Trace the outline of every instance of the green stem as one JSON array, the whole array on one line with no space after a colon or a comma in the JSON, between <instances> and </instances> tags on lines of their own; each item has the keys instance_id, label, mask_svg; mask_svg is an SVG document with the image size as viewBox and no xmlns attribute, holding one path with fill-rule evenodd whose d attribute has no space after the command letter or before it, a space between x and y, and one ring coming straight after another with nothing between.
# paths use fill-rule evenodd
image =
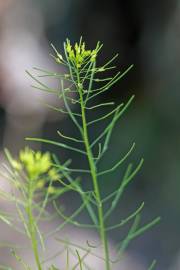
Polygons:
<instances>
[{"instance_id":1,"label":"green stem","mask_svg":"<svg viewBox=\"0 0 180 270\"><path fill-rule=\"evenodd\" d=\"M41 263L40 264L38 249L36 235L36 231L35 227L33 214L32 209L32 201L33 193L31 189L31 184L29 187L29 196L27 209L28 221L28 226L31 240L31 244L33 251L36 263L38 270L42 270ZM30 181L32 181L31 179Z\"/></svg>"},{"instance_id":2,"label":"green stem","mask_svg":"<svg viewBox=\"0 0 180 270\"><path fill-rule=\"evenodd\" d=\"M90 144L88 136L87 124L85 110L83 98L82 89L79 88L78 90L80 97L81 109L82 117L83 133L83 137L86 150L90 169L93 182L94 190L96 197L97 206L98 210L99 226L99 231L104 251L104 254L106 262L106 270L110 270L109 250L108 245L107 237L106 233L104 220L103 209L100 192L98 182L96 170L96 166L94 162L93 155L90 146ZM79 83L78 81L78 85L80 85L80 81L78 77Z\"/></svg>"}]
</instances>

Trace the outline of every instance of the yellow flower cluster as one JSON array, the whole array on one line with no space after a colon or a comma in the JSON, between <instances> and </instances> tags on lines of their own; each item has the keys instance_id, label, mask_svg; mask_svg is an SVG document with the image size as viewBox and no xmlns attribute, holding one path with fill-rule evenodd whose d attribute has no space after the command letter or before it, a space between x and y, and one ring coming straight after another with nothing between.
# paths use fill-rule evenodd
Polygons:
<instances>
[{"instance_id":1,"label":"yellow flower cluster","mask_svg":"<svg viewBox=\"0 0 180 270\"><path fill-rule=\"evenodd\" d=\"M19 158L20 162L21 161L25 168L27 172L29 177L32 179L36 178L42 174L47 173L50 168L52 164L50 155L48 152L44 154L39 151L35 152L33 152L30 148L26 147L25 149L20 151Z\"/></svg>"},{"instance_id":2,"label":"yellow flower cluster","mask_svg":"<svg viewBox=\"0 0 180 270\"><path fill-rule=\"evenodd\" d=\"M74 47L73 47L68 39L67 39L65 47L68 55L69 60L73 62L76 66L78 68L79 68L84 64L88 57L90 61L93 62L95 61L97 53L96 49L91 51L92 50L86 50L84 41L82 44L81 39L78 45L78 43L75 43Z\"/></svg>"},{"instance_id":3,"label":"yellow flower cluster","mask_svg":"<svg viewBox=\"0 0 180 270\"><path fill-rule=\"evenodd\" d=\"M19 156L19 160L11 159L11 164L14 169L14 170L19 171L24 170L31 181L35 180L36 182L36 188L39 189L43 188L45 186L46 180L48 177L49 181L55 181L59 179L59 175L56 169L52 167L52 162L51 158L50 153L46 152L47 153L43 153L39 151L36 152L32 150L28 147L25 147L25 149L20 151ZM54 187L51 187L50 193L52 193L52 188L54 192Z\"/></svg>"}]
</instances>

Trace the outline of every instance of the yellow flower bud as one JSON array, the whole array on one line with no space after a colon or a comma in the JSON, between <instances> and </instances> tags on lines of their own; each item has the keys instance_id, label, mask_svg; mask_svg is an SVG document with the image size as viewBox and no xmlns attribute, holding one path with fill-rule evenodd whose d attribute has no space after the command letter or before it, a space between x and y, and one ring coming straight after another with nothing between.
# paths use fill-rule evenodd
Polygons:
<instances>
[{"instance_id":1,"label":"yellow flower bud","mask_svg":"<svg viewBox=\"0 0 180 270\"><path fill-rule=\"evenodd\" d=\"M18 171L22 170L22 164L19 162L13 159L11 162L13 168Z\"/></svg>"},{"instance_id":2,"label":"yellow flower bud","mask_svg":"<svg viewBox=\"0 0 180 270\"><path fill-rule=\"evenodd\" d=\"M46 182L42 179L41 179L37 182L37 186L35 186L39 189L42 189L44 187L45 183Z\"/></svg>"},{"instance_id":3,"label":"yellow flower bud","mask_svg":"<svg viewBox=\"0 0 180 270\"><path fill-rule=\"evenodd\" d=\"M56 190L54 187L50 186L48 188L48 192L49 194L53 194L57 191Z\"/></svg>"},{"instance_id":4,"label":"yellow flower bud","mask_svg":"<svg viewBox=\"0 0 180 270\"><path fill-rule=\"evenodd\" d=\"M50 178L50 180L51 180L55 181L59 179L59 175L56 169L54 168L53 168L49 170L48 174Z\"/></svg>"}]
</instances>

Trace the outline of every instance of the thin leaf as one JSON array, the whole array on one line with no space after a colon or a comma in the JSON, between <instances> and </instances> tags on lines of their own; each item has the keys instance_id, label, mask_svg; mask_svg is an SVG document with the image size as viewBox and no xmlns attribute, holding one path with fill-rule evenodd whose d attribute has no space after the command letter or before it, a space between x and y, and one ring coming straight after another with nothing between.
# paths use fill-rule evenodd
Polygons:
<instances>
[{"instance_id":1,"label":"thin leaf","mask_svg":"<svg viewBox=\"0 0 180 270\"><path fill-rule=\"evenodd\" d=\"M43 142L44 143L55 145L65 149L71 150L82 154L85 155L86 155L86 152L83 151L77 148L73 147L70 146L65 144L54 141L41 138L31 138L27 137L26 140L29 141Z\"/></svg>"},{"instance_id":2,"label":"thin leaf","mask_svg":"<svg viewBox=\"0 0 180 270\"><path fill-rule=\"evenodd\" d=\"M133 150L135 146L135 144L134 142L130 149L124 157L116 163L113 167L109 169L98 173L98 176L102 176L103 175L111 172L117 169L117 167L119 167L129 156Z\"/></svg>"},{"instance_id":3,"label":"thin leaf","mask_svg":"<svg viewBox=\"0 0 180 270\"><path fill-rule=\"evenodd\" d=\"M139 214L142 210L144 206L144 201L137 210L131 214L125 219L123 220L118 224L108 227L107 228L106 230L108 231L111 230L116 229L125 225L126 224Z\"/></svg>"},{"instance_id":4,"label":"thin leaf","mask_svg":"<svg viewBox=\"0 0 180 270\"><path fill-rule=\"evenodd\" d=\"M148 269L149 270L153 270L155 267L157 262L155 261L157 260L153 260L153 261Z\"/></svg>"}]
</instances>

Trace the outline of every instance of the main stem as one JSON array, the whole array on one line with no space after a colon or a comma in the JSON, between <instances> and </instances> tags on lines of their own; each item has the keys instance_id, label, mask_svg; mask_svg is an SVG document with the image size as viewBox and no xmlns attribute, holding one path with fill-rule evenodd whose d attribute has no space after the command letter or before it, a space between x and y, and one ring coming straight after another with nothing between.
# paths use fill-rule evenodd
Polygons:
<instances>
[{"instance_id":1,"label":"main stem","mask_svg":"<svg viewBox=\"0 0 180 270\"><path fill-rule=\"evenodd\" d=\"M34 219L32 211L32 191L30 186L29 194L30 193L29 195L27 211L28 219L28 226L31 239L31 243L35 259L38 270L42 270L41 264L39 258L37 243L36 236L36 232L35 228Z\"/></svg>"},{"instance_id":2,"label":"main stem","mask_svg":"<svg viewBox=\"0 0 180 270\"><path fill-rule=\"evenodd\" d=\"M81 107L82 118L83 132L84 141L88 159L90 169L93 182L94 189L97 205L98 212L99 226L99 230L100 236L102 243L104 251L105 260L106 266L106 270L110 270L109 251L107 237L105 229L104 219L102 202L101 201L101 197L100 193L99 188L97 177L96 168L94 161L92 152L90 146L88 135L87 124L85 111L83 98L82 89L78 89L79 91Z\"/></svg>"}]
</instances>

